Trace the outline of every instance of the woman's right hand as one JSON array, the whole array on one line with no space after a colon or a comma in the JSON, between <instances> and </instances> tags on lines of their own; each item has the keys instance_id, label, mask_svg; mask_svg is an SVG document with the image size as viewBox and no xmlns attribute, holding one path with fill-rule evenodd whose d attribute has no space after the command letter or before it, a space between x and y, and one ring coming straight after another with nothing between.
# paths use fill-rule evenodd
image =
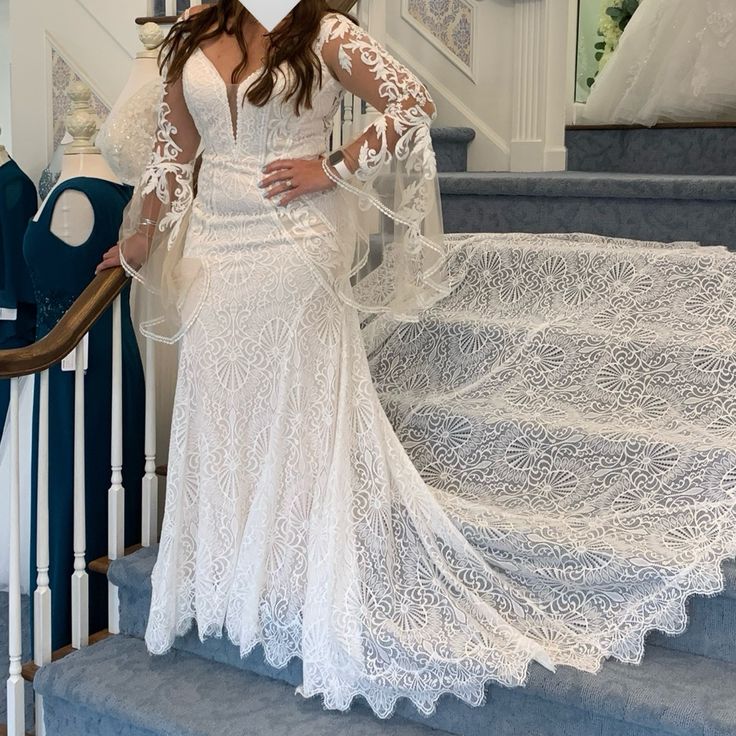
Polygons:
<instances>
[{"instance_id":1,"label":"woman's right hand","mask_svg":"<svg viewBox=\"0 0 736 736\"><path fill-rule=\"evenodd\" d=\"M123 242L125 246L124 250L126 265L137 270L147 261L150 244L149 237L139 231L132 235ZM95 273L97 274L104 270L121 266L120 244L117 244L108 250L103 256L103 260L97 267Z\"/></svg>"},{"instance_id":2,"label":"woman's right hand","mask_svg":"<svg viewBox=\"0 0 736 736\"><path fill-rule=\"evenodd\" d=\"M102 261L96 268L95 274L99 274L102 271L121 266L120 255L120 245L115 245L104 253Z\"/></svg>"}]
</instances>

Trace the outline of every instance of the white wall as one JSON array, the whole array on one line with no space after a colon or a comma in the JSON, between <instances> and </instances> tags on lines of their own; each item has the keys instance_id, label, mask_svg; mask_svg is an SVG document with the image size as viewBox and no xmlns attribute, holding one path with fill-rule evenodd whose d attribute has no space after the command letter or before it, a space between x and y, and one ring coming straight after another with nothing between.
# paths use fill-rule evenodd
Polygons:
<instances>
[{"instance_id":1,"label":"white wall","mask_svg":"<svg viewBox=\"0 0 736 736\"><path fill-rule=\"evenodd\" d=\"M36 182L52 153L52 80L50 76L50 58L52 45L58 49L76 72L88 82L99 98L111 105L124 85L129 73L131 61L139 48L134 18L146 14L147 0L125 0L121 3L105 0L0 0L10 4L10 36L8 46L11 64L12 126L11 150L21 166Z\"/></svg>"},{"instance_id":2,"label":"white wall","mask_svg":"<svg viewBox=\"0 0 736 736\"><path fill-rule=\"evenodd\" d=\"M475 169L507 169L509 164L509 145L512 115L512 51L514 15L514 0L498 0L475 3L475 62L472 77L456 65L434 44L428 41L424 35L402 17L400 0L388 0L386 4L387 28L386 42L392 51L410 65L429 87L438 107L438 124L450 126L467 126L476 129L477 137L471 148L471 163Z\"/></svg>"},{"instance_id":3,"label":"white wall","mask_svg":"<svg viewBox=\"0 0 736 736\"><path fill-rule=\"evenodd\" d=\"M472 0L474 15L475 57L470 69L460 67L448 47L402 14L402 0L361 0L368 3L368 15L373 22L366 26L400 59L409 65L428 86L438 107L438 124L449 126L467 126L476 130L476 138L469 150L469 170L555 171L566 168L565 130L566 110L572 96L573 71L568 56L568 38L572 11L577 16L575 0ZM431 5L426 4L426 13L433 13Z\"/></svg>"}]
</instances>

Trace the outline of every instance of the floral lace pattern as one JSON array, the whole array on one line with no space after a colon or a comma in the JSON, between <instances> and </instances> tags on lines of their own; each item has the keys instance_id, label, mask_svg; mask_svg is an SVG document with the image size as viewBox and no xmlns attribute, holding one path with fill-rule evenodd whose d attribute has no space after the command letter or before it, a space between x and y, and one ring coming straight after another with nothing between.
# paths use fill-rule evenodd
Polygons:
<instances>
[{"instance_id":1,"label":"floral lace pattern","mask_svg":"<svg viewBox=\"0 0 736 736\"><path fill-rule=\"evenodd\" d=\"M682 631L688 595L716 592L722 584L719 563L736 552L736 451L734 445L734 262L728 253L580 236L459 236L446 239L451 268L468 275L447 297L412 323L381 315L371 323L368 356L358 315L335 285L348 271L352 254L334 233L341 200L334 190L279 209L257 186L262 165L277 158L318 155L326 149L326 129L343 85L330 77L315 95L313 109L294 122L278 94L261 109L242 103L245 87L230 90L197 53L184 70L183 93L204 150L197 196L192 205L184 255L203 264L207 287L180 345L165 514L146 639L150 652L163 653L195 624L201 637L226 635L245 655L260 644L272 666L282 666L295 656L304 660L301 694L322 696L327 708L347 709L358 694L383 718L405 697L428 715L444 693L480 705L488 681L521 686L530 661L596 670L607 656L638 662L647 630ZM165 106L160 141L176 140L159 172L181 162L183 124L171 131ZM370 52L352 54L351 73L375 79ZM358 32L338 37L340 46L370 43ZM334 19L327 17L322 48L327 60Z\"/></svg>"}]
</instances>

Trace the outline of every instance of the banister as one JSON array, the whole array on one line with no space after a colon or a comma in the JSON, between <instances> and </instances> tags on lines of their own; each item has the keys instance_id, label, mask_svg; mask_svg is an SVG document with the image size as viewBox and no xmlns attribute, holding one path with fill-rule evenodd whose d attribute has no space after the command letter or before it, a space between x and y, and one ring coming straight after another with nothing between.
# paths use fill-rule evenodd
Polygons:
<instances>
[{"instance_id":1,"label":"banister","mask_svg":"<svg viewBox=\"0 0 736 736\"><path fill-rule=\"evenodd\" d=\"M137 18L135 22L139 25L143 25L147 23L152 22L162 25L171 25L177 20L177 16L148 16ZM344 12L348 12L357 4L358 0L332 0L329 4L332 9Z\"/></svg>"},{"instance_id":2,"label":"banister","mask_svg":"<svg viewBox=\"0 0 736 736\"><path fill-rule=\"evenodd\" d=\"M119 267L101 272L91 282L57 324L45 337L33 344L26 347L0 351L0 378L12 378L38 373L58 363L72 351L120 293L128 282L128 278L123 269Z\"/></svg>"}]
</instances>

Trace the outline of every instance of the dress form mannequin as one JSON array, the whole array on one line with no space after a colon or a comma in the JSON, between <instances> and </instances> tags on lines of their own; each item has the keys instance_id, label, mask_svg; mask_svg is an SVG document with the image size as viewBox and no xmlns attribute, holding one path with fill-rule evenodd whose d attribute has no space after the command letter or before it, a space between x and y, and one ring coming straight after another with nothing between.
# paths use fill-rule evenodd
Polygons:
<instances>
[{"instance_id":1,"label":"dress form mannequin","mask_svg":"<svg viewBox=\"0 0 736 736\"><path fill-rule=\"evenodd\" d=\"M49 194L34 218L37 223L47 202L61 184L71 179L81 177L99 179L116 183L121 183L119 179L112 171L99 150L93 144L98 129L97 118L91 104L91 93L88 87L80 82L73 82L68 89L72 105L66 120L67 130L74 140L65 151L60 178ZM51 223L51 232L69 246L78 246L87 241L94 227L94 215L92 206L84 193L70 190L63 193L56 202Z\"/></svg>"},{"instance_id":2,"label":"dress form mannequin","mask_svg":"<svg viewBox=\"0 0 736 736\"><path fill-rule=\"evenodd\" d=\"M163 33L156 23L148 23L139 30L139 37L144 48L138 53L132 65L131 72L120 96L116 101L109 115L102 125L96 140L96 144L116 175L126 184L135 185L149 159L153 145L153 136L157 121L157 113L162 91L162 87L158 64L158 49L164 38Z\"/></svg>"},{"instance_id":3,"label":"dress form mannequin","mask_svg":"<svg viewBox=\"0 0 736 736\"><path fill-rule=\"evenodd\" d=\"M146 84L159 79L158 56L158 50L164 39L164 34L158 24L151 22L142 26L139 33L139 38L145 49L138 52L132 66L130 75L119 97L114 104L110 113L110 117L115 116L123 105L127 101Z\"/></svg>"}]
</instances>

